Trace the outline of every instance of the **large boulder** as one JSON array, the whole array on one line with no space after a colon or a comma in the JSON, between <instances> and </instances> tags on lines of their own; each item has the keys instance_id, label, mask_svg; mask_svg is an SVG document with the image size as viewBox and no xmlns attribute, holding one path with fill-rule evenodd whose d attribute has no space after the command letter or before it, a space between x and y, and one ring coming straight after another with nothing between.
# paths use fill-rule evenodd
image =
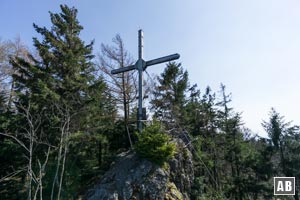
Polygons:
<instances>
[{"instance_id":1,"label":"large boulder","mask_svg":"<svg viewBox=\"0 0 300 200\"><path fill-rule=\"evenodd\" d=\"M182 200L189 199L189 195L194 176L192 159L192 155L181 140L176 140L177 152L174 158L162 167L155 164L145 159L140 158L137 154L132 151L126 152L119 155L118 158L111 168L92 189L89 190L85 196L85 199L92 200Z\"/></svg>"}]
</instances>

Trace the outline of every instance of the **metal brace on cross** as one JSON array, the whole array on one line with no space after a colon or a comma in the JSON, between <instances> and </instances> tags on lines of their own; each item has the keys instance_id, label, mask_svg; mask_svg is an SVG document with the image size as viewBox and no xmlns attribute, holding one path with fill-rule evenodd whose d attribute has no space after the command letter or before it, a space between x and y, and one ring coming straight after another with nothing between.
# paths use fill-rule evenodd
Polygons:
<instances>
[{"instance_id":1,"label":"metal brace on cross","mask_svg":"<svg viewBox=\"0 0 300 200\"><path fill-rule=\"evenodd\" d=\"M143 31L139 29L138 34L138 58L137 62L133 65L128 66L113 70L110 72L113 74L123 73L127 71L134 70L138 70L138 77L139 75L138 82L138 111L137 120L138 130L140 134L142 130L142 126L143 106L143 71L149 66L162 63L165 62L171 61L179 58L180 56L178 53L159 58L147 61L143 61Z\"/></svg>"}]
</instances>

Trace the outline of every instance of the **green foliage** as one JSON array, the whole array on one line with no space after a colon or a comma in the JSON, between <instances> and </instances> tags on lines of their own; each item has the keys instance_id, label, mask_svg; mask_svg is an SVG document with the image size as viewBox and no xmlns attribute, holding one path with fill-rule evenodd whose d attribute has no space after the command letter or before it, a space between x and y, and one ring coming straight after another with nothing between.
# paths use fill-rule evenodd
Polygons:
<instances>
[{"instance_id":1,"label":"green foliage","mask_svg":"<svg viewBox=\"0 0 300 200\"><path fill-rule=\"evenodd\" d=\"M268 143L260 140L250 135L250 131L243 127L240 114L234 112L233 108L229 107L230 95L225 94L225 86L221 84L221 90L217 97L208 87L203 96L200 97L195 87L191 93L191 97L185 107L187 110L186 126L192 135L194 150L194 166L195 178L190 199L248 199L269 198L271 193L269 181L274 173L272 165L270 161L272 152L268 147Z\"/></svg>"},{"instance_id":2,"label":"green foliage","mask_svg":"<svg viewBox=\"0 0 300 200\"><path fill-rule=\"evenodd\" d=\"M269 114L270 116L269 121L263 121L262 125L267 133L268 133L268 135L271 139L275 148L279 148L282 141L283 136L286 134L287 128L288 127L290 123L288 123L284 122L284 117L280 116L280 114L273 108L271 108L271 110Z\"/></svg>"},{"instance_id":3,"label":"green foliage","mask_svg":"<svg viewBox=\"0 0 300 200\"><path fill-rule=\"evenodd\" d=\"M152 108L154 112L154 116L162 121L167 128L174 128L170 125L175 122L175 123L182 124L184 119L185 113L185 109L183 109L186 102L186 98L185 94L187 91L189 86L188 77L188 71L184 70L180 63L171 62L167 64L167 65L163 73L158 78L158 83L153 91L154 98L151 100Z\"/></svg>"},{"instance_id":4,"label":"green foliage","mask_svg":"<svg viewBox=\"0 0 300 200\"><path fill-rule=\"evenodd\" d=\"M105 134L109 142L109 145L110 151L114 152L125 151L125 150L130 148L130 144L127 136L127 132L124 129L124 121L122 120L117 120L112 126L107 128L104 134ZM132 127L128 127L130 128L129 130L130 132L134 132L133 128Z\"/></svg>"},{"instance_id":5,"label":"green foliage","mask_svg":"<svg viewBox=\"0 0 300 200\"><path fill-rule=\"evenodd\" d=\"M108 142L105 136L98 134L94 135L78 132L69 137L69 155L67 165L68 170L66 176L65 182L69 192L78 193L83 192L86 188L102 174L104 173L104 170L109 163L107 163L109 157L111 156L108 150Z\"/></svg>"},{"instance_id":6,"label":"green foliage","mask_svg":"<svg viewBox=\"0 0 300 200\"><path fill-rule=\"evenodd\" d=\"M13 98L4 91L0 91L0 134L0 160L1 164L0 173L1 184L0 195L2 199L32 199L27 194L38 188L38 181L42 179L43 198L38 192L36 198L50 199L52 191L59 192L59 178L54 178L56 173L62 181L61 199L74 199L86 192L89 187L105 173L116 153L128 149L129 145L124 122L117 119L117 108L113 93L108 87L103 78L96 75L93 60L93 42L86 45L79 37L83 27L77 22L77 9L62 5L60 14L50 13L52 25L50 29L34 25L35 30L41 35L41 40L34 38L34 42L39 58L30 55L10 59L14 73L11 78ZM270 118L262 124L271 139L265 139L251 136L250 131L243 127L241 116L229 106L231 99L225 92L225 86L221 84L221 91L218 97L208 86L202 97L196 86L189 88L188 74L179 64L169 63L155 85L154 98L151 102L155 117L159 118L167 128L177 127L190 133L194 156L193 165L195 177L190 199L233 199L237 200L248 199L271 199L273 195L272 186L272 177L277 175L293 176L300 180L300 140L299 127L286 123L283 117L272 108ZM176 150L176 146L158 123L154 123L143 130L142 134L137 134L136 152L142 157L168 169L167 161L173 157ZM24 144L28 150L29 138L33 138L31 168L36 180L28 180L28 163L29 153L19 144ZM40 164L47 160L40 172ZM124 106L129 105L129 99L125 100ZM133 132L133 128L129 126L129 132ZM26 134L34 131L34 136ZM14 137L3 136L7 133ZM183 151L183 156L187 156L187 152ZM177 189L172 185L169 189ZM18 139L19 143L12 138Z\"/></svg>"},{"instance_id":7,"label":"green foliage","mask_svg":"<svg viewBox=\"0 0 300 200\"><path fill-rule=\"evenodd\" d=\"M12 141L4 137L3 141L0 141L0 160L2 164L1 165L0 172L1 178L5 177L2 175L6 175L7 178L1 180L0 185L1 185L0 189L0 193L1 199L22 199L22 195L24 197L25 194L24 187L23 179L25 178L25 170L21 168L26 161L24 157L22 155L22 150L20 146ZM16 173L14 172L18 172L17 176L8 176L11 174Z\"/></svg>"},{"instance_id":8,"label":"green foliage","mask_svg":"<svg viewBox=\"0 0 300 200\"><path fill-rule=\"evenodd\" d=\"M136 151L141 157L146 158L155 163L159 165L162 165L173 157L175 153L176 148L175 144L171 142L171 138L169 135L165 134L161 127L156 121L154 124L147 127L142 131L142 134L138 135L138 141L136 145L135 144L135 149Z\"/></svg>"},{"instance_id":9,"label":"green foliage","mask_svg":"<svg viewBox=\"0 0 300 200\"><path fill-rule=\"evenodd\" d=\"M91 181L103 172L101 171L108 162L108 142L104 136L105 130L112 127L115 120L116 108L106 90L106 86L101 77L95 76L92 49L93 51L93 42L86 44L79 36L83 28L77 19L77 8L60 5L61 13L49 13L52 25L50 29L34 24L35 31L40 34L40 38L34 38L34 45L39 56L29 55L28 59L17 57L11 59L12 67L16 71L13 75L14 84L12 90L16 95L14 103L16 109L11 113L2 113L7 103L0 93L0 130L13 134L28 147L28 137L24 137L24 132L34 129L35 133L32 156L32 168L34 173L39 174L39 162L47 161L45 168L43 190L44 198L48 197L60 190L59 175L62 181L61 198L72 199ZM11 169L11 163L7 163L4 169L8 168L12 171L27 167L28 162L15 163ZM30 184L33 192L37 187L37 181L29 181L23 178L21 183L26 186ZM22 157L29 153L21 149L15 157ZM0 178L7 175L10 171L1 171ZM47 159L48 145L51 146L51 152ZM5 150L6 145L0 145L0 151ZM5 155L0 155L1 160L5 161ZM10 143L11 153L15 153ZM27 113L32 124L28 123L28 118ZM9 160L13 161L11 155Z\"/></svg>"}]
</instances>

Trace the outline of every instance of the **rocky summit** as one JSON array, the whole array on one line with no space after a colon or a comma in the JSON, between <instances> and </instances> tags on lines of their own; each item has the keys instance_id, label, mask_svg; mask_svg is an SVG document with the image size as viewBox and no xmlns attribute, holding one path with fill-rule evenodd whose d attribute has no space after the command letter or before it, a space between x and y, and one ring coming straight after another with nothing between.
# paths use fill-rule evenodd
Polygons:
<instances>
[{"instance_id":1,"label":"rocky summit","mask_svg":"<svg viewBox=\"0 0 300 200\"><path fill-rule=\"evenodd\" d=\"M116 161L111 168L101 179L97 184L86 193L85 199L90 200L189 200L189 195L193 181L194 175L192 159L192 155L181 140L176 141L177 152L173 159L164 165L163 166L159 166L145 159L139 157L135 152L131 151L126 152L119 155Z\"/></svg>"}]
</instances>

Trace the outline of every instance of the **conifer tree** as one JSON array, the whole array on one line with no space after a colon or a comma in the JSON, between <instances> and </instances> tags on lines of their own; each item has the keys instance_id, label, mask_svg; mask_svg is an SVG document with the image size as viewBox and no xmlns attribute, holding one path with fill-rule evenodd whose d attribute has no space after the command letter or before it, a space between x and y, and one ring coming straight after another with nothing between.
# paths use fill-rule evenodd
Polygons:
<instances>
[{"instance_id":1,"label":"conifer tree","mask_svg":"<svg viewBox=\"0 0 300 200\"><path fill-rule=\"evenodd\" d=\"M184 106L186 103L186 98L185 94L187 91L189 86L188 77L188 72L184 71L180 63L171 62L167 64L167 65L164 71L158 79L158 85L155 86L153 94L154 98L151 100L152 108L154 111L154 116L166 123L166 126L169 128L175 125L175 127L182 123L185 115L184 110Z\"/></svg>"},{"instance_id":2,"label":"conifer tree","mask_svg":"<svg viewBox=\"0 0 300 200\"><path fill-rule=\"evenodd\" d=\"M42 114L41 121L37 132L39 140L49 144L52 148L50 160L50 166L45 178L48 182L47 186L44 190L45 195L53 199L58 199L62 197L69 198L72 192L78 191L80 184L73 188L65 188L65 186L74 181L72 176L65 176L67 170L70 175L71 171L70 166L76 167L75 163L68 159L69 145L71 136L76 133L94 135L93 138L97 138L97 142L100 144L101 140L105 141L105 137L98 137L94 134L100 134L104 132L105 126L111 126L108 118L113 117L115 110L110 102L109 96L104 95L105 85L101 78L94 77L94 65L92 61L93 57L92 50L93 42L86 45L80 38L80 33L83 28L79 23L77 19L77 10L69 7L65 5L61 5L61 13L50 13L52 25L51 30L34 24L35 30L42 36L40 40L34 37L33 41L40 57L30 56L30 62L21 58L12 59L11 61L16 71L14 75L15 86L14 89L17 95L16 105L20 114L23 110L30 106L30 112ZM35 158L43 157L46 147L37 143L34 149ZM91 147L97 152L104 152L101 145ZM79 173L91 173L89 172L79 170ZM91 162L98 166L99 162ZM82 180L83 185L88 180ZM27 125L25 119L23 124ZM76 156L76 151L72 157ZM96 168L91 166L91 170Z\"/></svg>"},{"instance_id":3,"label":"conifer tree","mask_svg":"<svg viewBox=\"0 0 300 200\"><path fill-rule=\"evenodd\" d=\"M76 130L81 124L79 118L81 119L88 103L94 100L92 96L98 88L101 92L104 90L102 79L96 79L93 75L94 69L92 49L93 42L87 45L79 38L80 32L83 28L79 23L77 19L77 10L63 5L61 7L62 13L58 14L50 13L51 21L53 25L50 30L44 27L40 27L34 23L35 30L42 35L42 42L36 38L32 39L39 54L38 60L31 55L32 62L27 62L23 59L19 58L12 61L18 72L14 77L16 81L15 91L19 94L19 98L18 103L25 105L29 101L36 106L37 109L53 109L53 104L57 109L66 109L73 118L73 125L70 127Z\"/></svg>"},{"instance_id":4,"label":"conifer tree","mask_svg":"<svg viewBox=\"0 0 300 200\"><path fill-rule=\"evenodd\" d=\"M263 121L262 125L269 136L272 142L273 158L276 160L279 160L279 165L275 164L274 168L278 170L275 171L275 176L283 175L289 177L299 177L300 173L299 172L299 163L300 159L299 155L300 151L299 128L298 126L292 126L290 122L285 122L284 117L279 114L273 107L269 114L270 116L268 121ZM299 198L298 194L299 190L296 186L295 191L294 199L298 200ZM296 181L296 185L298 186L299 182Z\"/></svg>"}]
</instances>

